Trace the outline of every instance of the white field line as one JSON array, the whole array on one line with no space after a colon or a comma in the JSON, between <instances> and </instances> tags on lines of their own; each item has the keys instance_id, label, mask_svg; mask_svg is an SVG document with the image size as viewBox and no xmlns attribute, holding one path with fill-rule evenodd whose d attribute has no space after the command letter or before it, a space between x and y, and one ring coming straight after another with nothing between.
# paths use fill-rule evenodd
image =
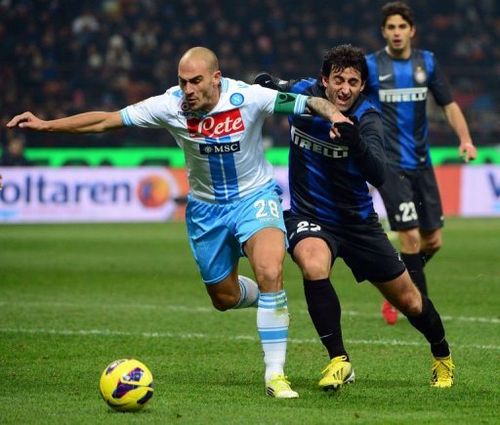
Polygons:
<instances>
[{"instance_id":1,"label":"white field line","mask_svg":"<svg viewBox=\"0 0 500 425\"><path fill-rule=\"evenodd\" d=\"M158 338L170 338L184 340L202 339L209 340L226 340L236 341L243 340L257 342L259 341L258 337L247 335L225 336L217 336L216 334L194 333L153 332L135 332L115 331L107 329L90 329L86 330L82 329L78 330L60 329L30 328L0 328L0 333L29 334L46 334L60 336L114 336L129 337ZM395 346L424 346L426 342L405 341L390 339L359 340L347 339L345 343L356 345L372 345ZM466 344L453 344L457 348L470 348L478 350L500 350L500 346L490 345ZM296 338L289 338L289 342L293 344L317 344L320 340L313 338L302 339Z\"/></svg>"},{"instance_id":2,"label":"white field line","mask_svg":"<svg viewBox=\"0 0 500 425\"><path fill-rule=\"evenodd\" d=\"M79 309L83 308L102 309L124 309L128 310L132 309L137 310L164 310L180 312L199 313L217 313L215 309L211 307L199 307L183 305L168 304L164 305L144 304L134 304L133 306L129 304L99 304L101 303L84 304L60 302L44 301L25 302L21 301L10 302L0 301L0 306L7 305L11 307L16 306L24 307L55 308L62 308ZM490 324L500 324L500 318L490 317L476 317L456 316L442 315L442 320L447 321L468 322ZM342 310L342 315L349 316L354 316L376 318L380 317L380 313L368 313L350 310ZM300 314L308 314L305 308L290 310L291 315Z\"/></svg>"}]
</instances>

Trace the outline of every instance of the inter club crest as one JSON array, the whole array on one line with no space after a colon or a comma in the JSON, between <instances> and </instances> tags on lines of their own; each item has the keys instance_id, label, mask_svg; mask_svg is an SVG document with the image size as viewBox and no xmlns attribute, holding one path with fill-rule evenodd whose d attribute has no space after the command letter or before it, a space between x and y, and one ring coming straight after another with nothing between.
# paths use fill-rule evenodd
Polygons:
<instances>
[{"instance_id":1,"label":"inter club crest","mask_svg":"<svg viewBox=\"0 0 500 425\"><path fill-rule=\"evenodd\" d=\"M422 67L418 66L415 71L414 76L415 81L420 84L421 84L425 83L427 79L427 75L425 70Z\"/></svg>"}]
</instances>

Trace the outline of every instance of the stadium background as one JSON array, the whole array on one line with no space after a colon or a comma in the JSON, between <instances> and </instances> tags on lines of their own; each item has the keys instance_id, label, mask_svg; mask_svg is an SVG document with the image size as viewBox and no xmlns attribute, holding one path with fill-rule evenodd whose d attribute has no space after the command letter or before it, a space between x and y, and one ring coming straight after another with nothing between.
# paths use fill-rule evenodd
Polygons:
<instances>
[{"instance_id":1,"label":"stadium background","mask_svg":"<svg viewBox=\"0 0 500 425\"><path fill-rule=\"evenodd\" d=\"M318 74L323 51L336 44L348 42L359 45L368 52L381 48L383 44L379 29L381 0L355 0L348 2L333 2L327 9L322 1L273 0L236 2L223 0L180 0L167 2L148 0L61 1L51 0L2 0L0 4L0 106L2 123L14 114L28 109L47 118L94 109L114 110L149 96L161 93L176 82L176 64L181 53L193 45L206 45L218 53L224 75L249 81L262 69L289 78ZM409 1L415 12L417 28L416 46L434 51L452 85L455 98L465 111L476 143L480 146L498 145L500 130L499 109L500 87L498 83L500 72L500 4L493 0L448 0L441 2ZM49 146L174 146L172 139L164 132L127 132L91 138L79 138L49 135L28 135L28 147ZM455 141L440 114L432 114L431 129L433 145L454 145ZM283 129L274 121L267 129L275 145L286 145Z\"/></svg>"},{"instance_id":2,"label":"stadium background","mask_svg":"<svg viewBox=\"0 0 500 425\"><path fill-rule=\"evenodd\" d=\"M54 118L89 110L114 110L152 95L160 94L176 82L177 62L182 52L194 45L206 45L219 54L223 75L249 81L260 71L265 70L285 78L317 75L323 52L333 45L346 42L358 45L370 52L384 46L380 31L380 7L385 1L358 0L332 3L327 10L319 0L304 1L276 0L235 2L223 0L180 0L169 2L149 0L60 1L54 0L2 0L0 4L0 146L3 152L3 165L8 165L8 144L19 138L29 165L58 167L80 165L133 167L144 165L171 167L183 195L187 191L182 173L184 163L182 153L166 130L126 129L99 135L71 135L6 131L4 123L16 114L28 109L43 118ZM500 215L500 128L499 111L500 87L497 82L500 72L500 5L494 0L449 0L442 2L409 1L414 10L417 28L416 46L434 51L451 84L454 95L466 115L474 141L479 146L479 157L473 168L481 164L493 164L472 177L467 165L437 170L447 215L462 215L461 200L471 195L458 193L454 188L467 177L475 179L476 185L466 182L471 193L487 198L486 215ZM434 164L459 164L457 141L440 110L430 101L430 130ZM26 181L41 181L33 169L15 174L4 170L4 189L0 202L2 217L13 217L24 187L30 194ZM287 167L287 118L275 117L266 121L264 131L268 157L274 165ZM143 194L164 190L139 180L129 184L146 189ZM33 202L24 204L34 218Z\"/></svg>"},{"instance_id":3,"label":"stadium background","mask_svg":"<svg viewBox=\"0 0 500 425\"><path fill-rule=\"evenodd\" d=\"M350 270L341 262L336 263L334 282L342 302L344 333L356 370L357 383L330 397L316 388L326 357L308 315L298 268L287 255L284 272L291 317L287 373L301 397L290 404L265 399L262 389L262 355L255 328L255 311L250 309L219 314L210 304L193 259L182 222L57 224L82 213L92 220L108 202L105 212L132 221L130 211L146 214L139 206L181 201L170 177L179 178L179 193L186 191L182 157L164 131L142 133L129 130L102 136L69 136L9 132L9 137L26 137L26 156L39 166L0 168L5 188L0 193L0 223L11 222L17 213L40 221L40 214L53 214L54 224L0 225L0 365L2 372L0 424L128 424L326 424L498 424L499 377L500 223L499 218L447 218L444 250L428 265L433 302L442 311L457 367L456 384L451 391L435 391L428 386L430 360L426 344L403 319L391 327L385 325L379 311L381 299L376 291L354 284ZM175 82L175 63L185 47L203 42L222 55L225 75L246 78L264 67L287 76L317 73L322 48L347 40L371 50L383 46L378 30L380 0L333 2L306 1L170 1L0 0L0 143L7 144L6 119L28 108L49 118L89 109L119 108L130 101L163 90ZM437 171L446 175L444 193L456 193L458 181L467 181L467 193L478 196L468 205L481 205L486 197L481 190L489 190L493 210L500 214L500 166L498 141L499 7L496 0L444 0L440 1L409 1L416 9L419 34L417 45L435 50L450 79L480 147L481 165L446 164ZM114 359L136 357L150 367L155 377L155 395L149 407L138 415L113 414L99 398L98 381L103 368ZM456 161L456 144L440 114L431 117L437 163ZM95 165L141 163L144 159L173 158L172 167L58 167L79 159ZM129 59L107 58L113 34L123 37ZM274 138L275 147L267 152L280 165L286 149L282 138ZM267 135L284 131L275 120L268 120ZM142 38L156 38L155 48L140 47ZM99 30L79 30L85 22L98 22ZM252 275L247 261L241 262L241 274Z\"/></svg>"}]
</instances>

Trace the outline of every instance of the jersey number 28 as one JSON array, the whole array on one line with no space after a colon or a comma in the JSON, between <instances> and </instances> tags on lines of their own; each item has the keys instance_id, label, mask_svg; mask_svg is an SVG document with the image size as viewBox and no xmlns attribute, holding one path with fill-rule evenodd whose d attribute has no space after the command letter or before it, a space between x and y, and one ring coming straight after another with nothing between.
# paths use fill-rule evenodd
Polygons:
<instances>
[{"instance_id":1,"label":"jersey number 28","mask_svg":"<svg viewBox=\"0 0 500 425\"><path fill-rule=\"evenodd\" d=\"M270 215L279 219L280 215L278 204L273 200L261 200L263 199L255 201L254 205L258 210L256 214L256 218L265 218Z\"/></svg>"}]
</instances>

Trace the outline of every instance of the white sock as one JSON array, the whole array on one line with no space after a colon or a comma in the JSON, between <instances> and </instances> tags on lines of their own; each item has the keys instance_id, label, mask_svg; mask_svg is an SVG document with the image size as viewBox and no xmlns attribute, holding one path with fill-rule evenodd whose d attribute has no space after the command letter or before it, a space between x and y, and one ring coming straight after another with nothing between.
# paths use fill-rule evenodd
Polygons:
<instances>
[{"instance_id":1,"label":"white sock","mask_svg":"<svg viewBox=\"0 0 500 425\"><path fill-rule=\"evenodd\" d=\"M259 297L259 289L257 283L251 279L245 276L239 275L238 280L240 288L240 299L233 309L237 309L251 307L257 307L257 301Z\"/></svg>"},{"instance_id":2,"label":"white sock","mask_svg":"<svg viewBox=\"0 0 500 425\"><path fill-rule=\"evenodd\" d=\"M269 381L274 374L284 374L284 367L286 355L289 321L286 295L284 290L273 293L260 293L257 312L257 326L264 353L265 373L265 382Z\"/></svg>"}]
</instances>

